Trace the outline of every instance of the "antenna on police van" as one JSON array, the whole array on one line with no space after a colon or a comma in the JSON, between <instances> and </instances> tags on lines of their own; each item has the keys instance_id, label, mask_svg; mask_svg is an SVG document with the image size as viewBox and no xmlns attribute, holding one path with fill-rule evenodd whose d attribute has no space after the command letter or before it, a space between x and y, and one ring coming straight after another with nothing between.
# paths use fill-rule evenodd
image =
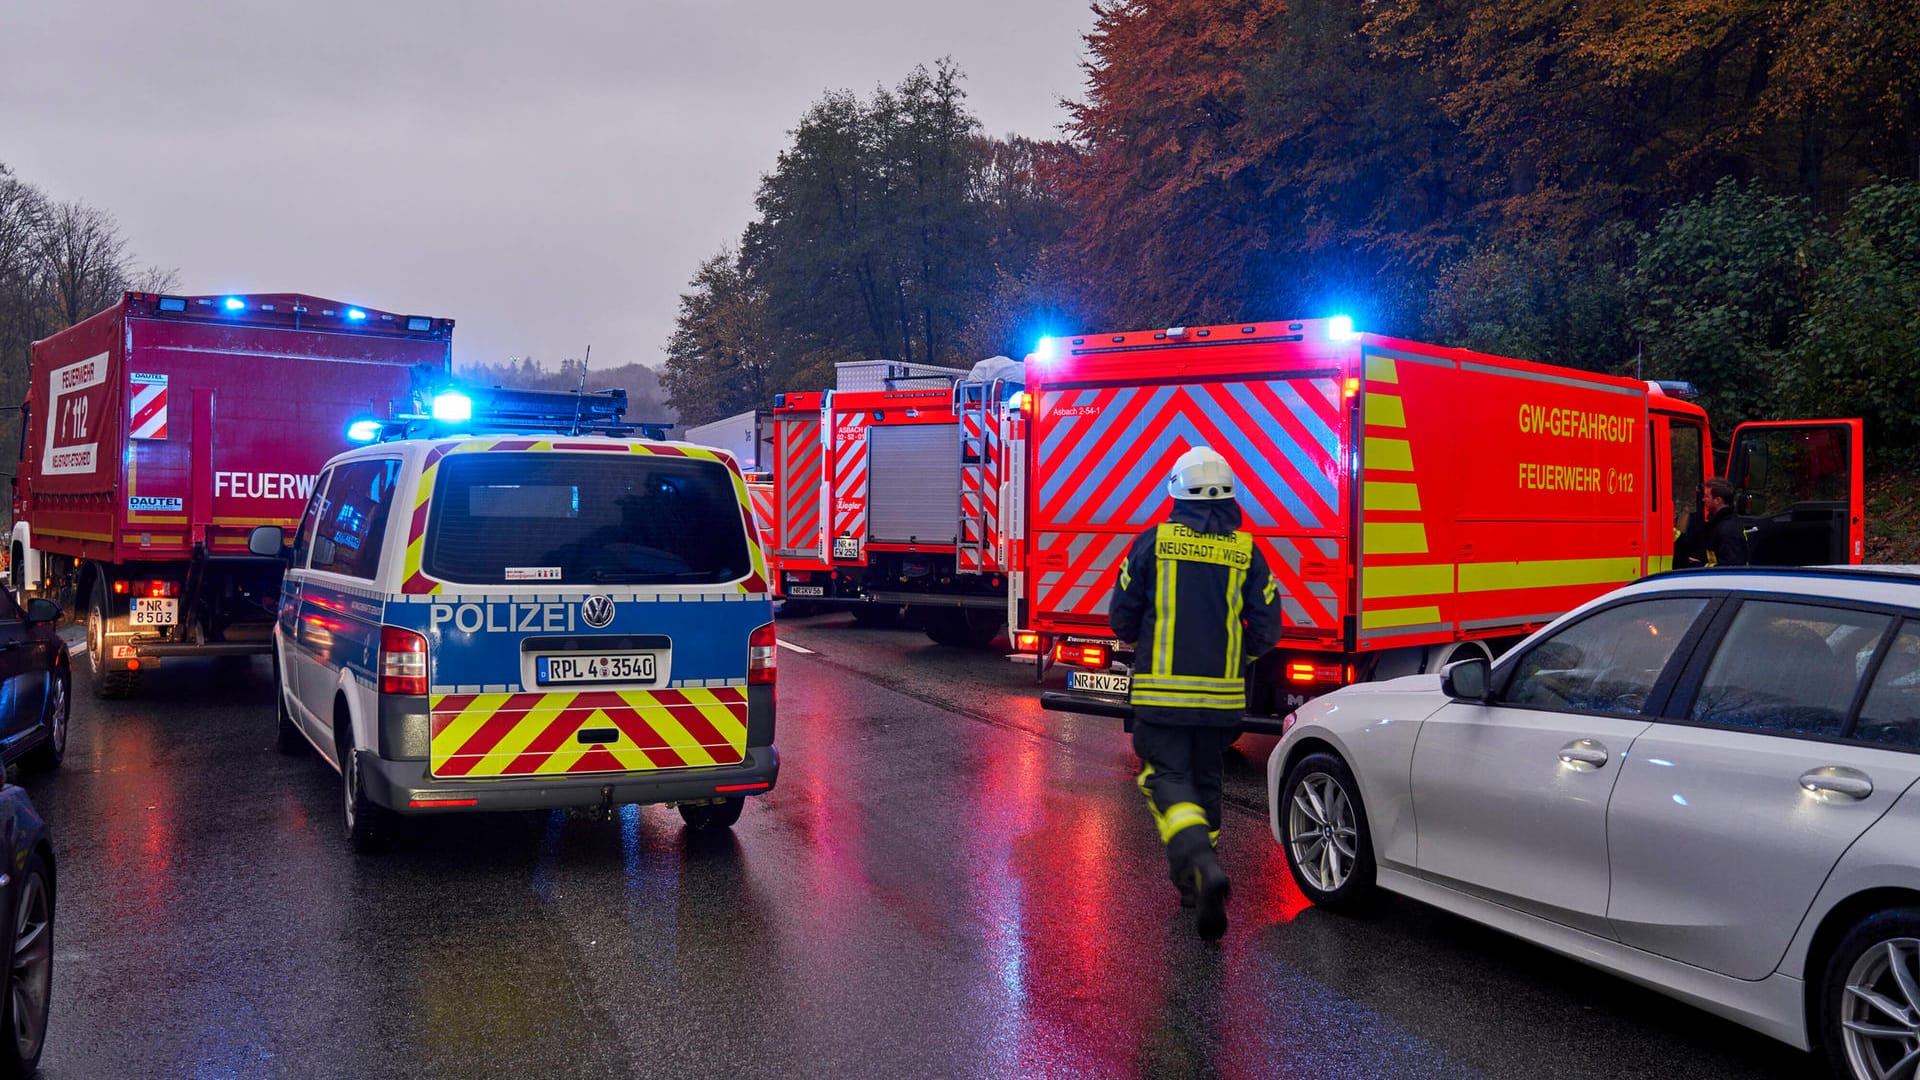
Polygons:
<instances>
[{"instance_id":1,"label":"antenna on police van","mask_svg":"<svg viewBox=\"0 0 1920 1080\"><path fill-rule=\"evenodd\" d=\"M584 402L586 377L590 358L591 348L590 343L586 348L581 362L576 401L576 413L570 435L579 436Z\"/></svg>"}]
</instances>

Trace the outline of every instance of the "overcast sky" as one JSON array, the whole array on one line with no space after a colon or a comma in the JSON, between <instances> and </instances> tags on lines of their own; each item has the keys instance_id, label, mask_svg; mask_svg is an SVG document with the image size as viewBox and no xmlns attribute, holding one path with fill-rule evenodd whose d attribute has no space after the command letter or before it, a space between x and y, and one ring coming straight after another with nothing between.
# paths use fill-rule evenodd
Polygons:
<instances>
[{"instance_id":1,"label":"overcast sky","mask_svg":"<svg viewBox=\"0 0 1920 1080\"><path fill-rule=\"evenodd\" d=\"M680 293L699 261L736 239L751 216L753 193L803 111L826 90L894 85L916 64L951 56L966 74L969 103L989 134L1055 135L1064 116L1058 101L1082 94L1082 37L1093 21L1085 0L906 0L674 0L340 0L300 5L272 0L0 0L0 160L56 198L82 198L116 214L140 261L179 268L185 292L294 291L390 310L454 317L457 361L533 355L550 365L592 343L594 367L660 362Z\"/></svg>"}]
</instances>

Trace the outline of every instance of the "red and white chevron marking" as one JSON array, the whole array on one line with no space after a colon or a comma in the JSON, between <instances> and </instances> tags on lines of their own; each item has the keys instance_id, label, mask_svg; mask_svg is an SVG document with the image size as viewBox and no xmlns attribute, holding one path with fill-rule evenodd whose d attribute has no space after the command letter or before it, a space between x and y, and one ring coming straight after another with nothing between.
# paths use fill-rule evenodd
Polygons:
<instances>
[{"instance_id":1,"label":"red and white chevron marking","mask_svg":"<svg viewBox=\"0 0 1920 1080\"><path fill-rule=\"evenodd\" d=\"M165 376L143 376L136 373L133 377L135 385L130 407L131 421L130 425L131 437L138 439L168 439L168 390Z\"/></svg>"}]
</instances>

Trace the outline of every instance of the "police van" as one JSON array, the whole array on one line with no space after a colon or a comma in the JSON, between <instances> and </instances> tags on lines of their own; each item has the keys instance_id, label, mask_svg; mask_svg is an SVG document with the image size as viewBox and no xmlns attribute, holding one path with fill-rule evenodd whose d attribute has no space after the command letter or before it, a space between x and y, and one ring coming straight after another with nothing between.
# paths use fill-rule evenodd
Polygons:
<instances>
[{"instance_id":1,"label":"police van","mask_svg":"<svg viewBox=\"0 0 1920 1080\"><path fill-rule=\"evenodd\" d=\"M290 541L275 525L255 530L249 548L289 560L273 636L279 748L293 754L310 744L340 772L344 832L356 851L379 846L403 816L496 810L575 808L604 813L624 803L671 803L693 830L728 829L739 819L746 796L770 791L779 772L774 740L776 651L766 566L742 473L726 452L662 440L624 421L625 395L479 390L437 392L395 422L356 422L349 436L370 443L328 461Z\"/></svg>"}]
</instances>

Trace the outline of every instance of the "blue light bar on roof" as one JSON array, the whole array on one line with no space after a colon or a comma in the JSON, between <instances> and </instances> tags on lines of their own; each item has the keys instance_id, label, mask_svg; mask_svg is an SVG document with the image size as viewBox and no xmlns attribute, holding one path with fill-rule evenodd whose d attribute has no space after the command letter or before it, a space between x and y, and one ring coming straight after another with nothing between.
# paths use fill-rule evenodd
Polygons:
<instances>
[{"instance_id":1,"label":"blue light bar on roof","mask_svg":"<svg viewBox=\"0 0 1920 1080\"><path fill-rule=\"evenodd\" d=\"M432 415L435 420L458 422L470 420L473 414L473 402L467 395L451 391L446 391L435 396L432 402Z\"/></svg>"},{"instance_id":2,"label":"blue light bar on roof","mask_svg":"<svg viewBox=\"0 0 1920 1080\"><path fill-rule=\"evenodd\" d=\"M348 308L345 313L345 317L350 321L364 321L367 317L366 312L360 309L354 308Z\"/></svg>"}]
</instances>

